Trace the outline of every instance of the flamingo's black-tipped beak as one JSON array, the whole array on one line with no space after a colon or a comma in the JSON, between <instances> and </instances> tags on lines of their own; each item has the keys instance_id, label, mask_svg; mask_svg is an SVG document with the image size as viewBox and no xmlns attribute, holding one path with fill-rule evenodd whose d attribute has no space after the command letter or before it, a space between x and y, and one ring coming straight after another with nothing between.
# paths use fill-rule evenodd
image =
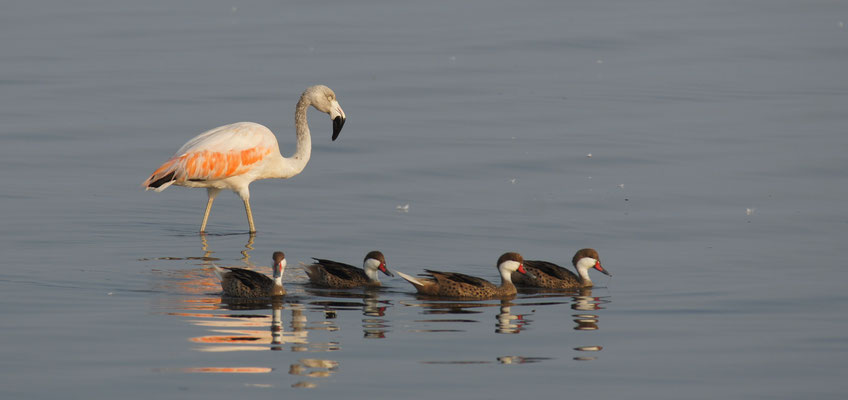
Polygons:
<instances>
[{"instance_id":1,"label":"flamingo's black-tipped beak","mask_svg":"<svg viewBox=\"0 0 848 400\"><path fill-rule=\"evenodd\" d=\"M339 135L346 121L346 119L341 116L338 116L333 119L333 128L332 141L335 141Z\"/></svg>"}]
</instances>

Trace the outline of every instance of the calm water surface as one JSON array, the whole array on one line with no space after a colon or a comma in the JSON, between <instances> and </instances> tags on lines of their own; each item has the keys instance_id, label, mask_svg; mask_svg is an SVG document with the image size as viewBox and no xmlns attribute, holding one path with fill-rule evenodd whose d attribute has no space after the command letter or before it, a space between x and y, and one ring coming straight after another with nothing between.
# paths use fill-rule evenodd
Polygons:
<instances>
[{"instance_id":1,"label":"calm water surface","mask_svg":"<svg viewBox=\"0 0 848 400\"><path fill-rule=\"evenodd\" d=\"M309 398L492 398L580 396L602 398L842 398L848 365L844 246L848 239L848 134L848 4L840 2L753 1L425 2L398 5L382 2L134 2L55 2L5 4L0 13L0 181L2 185L0 395L3 399L304 397ZM139 183L189 138L212 127L238 121L258 121L276 132L285 156L294 153L293 110L298 94L315 82L334 88L349 118L339 141L330 142L331 120L312 110L313 158L304 173L288 181L260 181L251 186L258 236L248 237L241 200L229 192L218 196L205 238L198 235L205 191L174 187L162 193L145 193ZM613 278L598 275L591 292L521 293L513 300L452 303L418 299L405 281L386 278L383 290L337 292L308 288L298 264L318 256L359 265L367 250L382 249L391 269L415 274L426 268L449 269L496 280L495 259L506 250L567 265L575 249L595 246ZM272 251L286 251L288 297L278 304L234 304L223 302L210 265L249 266L267 272Z\"/></svg>"}]
</instances>

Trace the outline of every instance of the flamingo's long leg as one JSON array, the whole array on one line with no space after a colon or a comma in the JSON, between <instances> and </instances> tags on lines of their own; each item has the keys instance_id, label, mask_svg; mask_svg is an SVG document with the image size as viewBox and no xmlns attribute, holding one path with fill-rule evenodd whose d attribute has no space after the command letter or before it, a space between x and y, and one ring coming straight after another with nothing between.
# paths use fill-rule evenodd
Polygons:
<instances>
[{"instance_id":1,"label":"flamingo's long leg","mask_svg":"<svg viewBox=\"0 0 848 400\"><path fill-rule=\"evenodd\" d=\"M254 221L252 215L251 208L249 203L249 199L245 199L244 201L245 209L247 216L249 227L249 232L252 234L256 233L256 231L254 225Z\"/></svg>"},{"instance_id":2,"label":"flamingo's long leg","mask_svg":"<svg viewBox=\"0 0 848 400\"><path fill-rule=\"evenodd\" d=\"M207 224L208 218L210 214L211 208L215 198L220 191L220 189L214 188L207 188L208 200L207 204L200 229L200 233L205 233L205 229Z\"/></svg>"}]
</instances>

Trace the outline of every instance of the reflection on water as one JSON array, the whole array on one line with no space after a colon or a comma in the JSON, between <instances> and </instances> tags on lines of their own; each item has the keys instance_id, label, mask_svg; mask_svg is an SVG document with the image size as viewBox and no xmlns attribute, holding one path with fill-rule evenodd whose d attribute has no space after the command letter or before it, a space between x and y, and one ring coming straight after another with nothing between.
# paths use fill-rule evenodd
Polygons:
<instances>
[{"instance_id":1,"label":"reflection on water","mask_svg":"<svg viewBox=\"0 0 848 400\"><path fill-rule=\"evenodd\" d=\"M522 314L514 315L511 312L511 306L513 304L508 301L502 301L500 309L500 313L496 314L497 322L495 332L503 334L519 334L530 321Z\"/></svg>"},{"instance_id":2,"label":"reflection on water","mask_svg":"<svg viewBox=\"0 0 848 400\"><path fill-rule=\"evenodd\" d=\"M205 330L204 334L187 338L194 350L206 353L253 352L272 351L290 353L324 353L344 350L343 339L358 330L363 338L384 339L393 334L393 326L404 326L403 331L394 333L395 340L412 340L405 336L419 333L444 335L448 341L455 335L466 335L481 323L490 326L495 334L518 335L537 328L535 324L544 315L570 315L572 331L580 331L579 338L584 343L570 343L574 361L596 360L603 346L590 341L597 336L590 333L600 329L600 315L610 301L608 297L594 296L591 288L570 291L522 290L516 298L481 301L442 301L396 292L383 288L336 289L316 288L288 280L289 295L281 300L243 300L221 297L220 283L211 271L212 262L220 264L221 260L210 247L206 236L201 236L202 257L157 257L162 261L198 260L197 268L169 270L156 268L155 273L162 278L157 284L160 291L180 294L162 305L170 309L166 314L183 318L187 323ZM295 379L290 386L296 388L315 388L323 380L340 372L338 361L325 357L305 357L282 363L288 366L287 375ZM480 359L418 360L424 364L476 365L481 364L519 365L542 362L558 358L545 354L496 355ZM164 369L158 371L191 373L269 373L276 370L287 371L278 364L271 365L210 367L204 366ZM250 265L254 237L250 236L237 258L238 263L261 271L264 267ZM395 304L413 310L418 317L408 318L391 313Z\"/></svg>"},{"instance_id":3,"label":"reflection on water","mask_svg":"<svg viewBox=\"0 0 848 400\"><path fill-rule=\"evenodd\" d=\"M571 316L574 317L574 322L577 324L574 328L574 330L580 330L584 331L591 330L597 330L599 329L597 324L598 320L598 316L591 314L575 314Z\"/></svg>"},{"instance_id":4,"label":"reflection on water","mask_svg":"<svg viewBox=\"0 0 848 400\"><path fill-rule=\"evenodd\" d=\"M580 352L597 352L603 350L603 346L582 346L580 347L575 347L574 350ZM598 358L595 356L577 356L572 359L578 361L590 361L595 360Z\"/></svg>"},{"instance_id":5,"label":"reflection on water","mask_svg":"<svg viewBox=\"0 0 848 400\"><path fill-rule=\"evenodd\" d=\"M537 363L543 361L550 360L553 358L545 357L533 357L511 356L500 356L495 359L495 361L481 360L444 361L422 361L421 364L433 364L440 365L438 364L452 365L485 364L491 364L495 363L502 364L522 364Z\"/></svg>"},{"instance_id":6,"label":"reflection on water","mask_svg":"<svg viewBox=\"0 0 848 400\"><path fill-rule=\"evenodd\" d=\"M568 305L570 309L578 311L599 311L605 309L604 304L609 303L610 299L593 296L591 287L574 290L522 290L520 297L494 303L483 301L471 301L461 302L441 301L399 302L405 306L422 308L421 313L425 315L467 315L484 314L487 309L498 307L500 311L495 314L495 334L518 334L531 328L537 307L553 307ZM429 318L427 319L417 319L413 322L425 324L425 328L413 328L408 331L418 333L462 332L466 330L457 325L480 322L479 318ZM575 325L573 329L579 331L598 331L600 315L594 314L582 313L572 315ZM502 356L498 358L498 362L506 364L536 362L550 359L543 357ZM486 360L452 360L448 361L425 361L426 364L485 364L493 362ZM597 345L573 347L576 352L600 352L604 347ZM578 361L595 360L597 356L580 356L572 358Z\"/></svg>"},{"instance_id":7,"label":"reflection on water","mask_svg":"<svg viewBox=\"0 0 848 400\"><path fill-rule=\"evenodd\" d=\"M573 297L574 302L571 306L572 310L583 311L597 311L605 308L601 305L609 302L599 297L593 297L591 288L579 289L579 293ZM573 314L574 321L576 325L573 330L584 331L595 331L599 329L598 322L600 318L598 314ZM597 352L602 350L603 346L582 346L573 348L575 351L584 352ZM579 361L591 361L598 358L595 356L577 356L572 359Z\"/></svg>"},{"instance_id":8,"label":"reflection on water","mask_svg":"<svg viewBox=\"0 0 848 400\"><path fill-rule=\"evenodd\" d=\"M211 270L213 263L219 266L222 258L214 257L206 235L200 235L200 242L203 255L199 257L156 257L155 260L177 261L182 260L201 260L197 268L171 270L154 268L153 273L162 278L154 285L163 292L181 295L164 300L160 306L170 309L166 314L183 318L191 325L204 328L208 334L191 337L187 340L195 345L194 350L206 353L255 352L259 351L320 352L340 350L339 342L311 342L309 336L309 331L334 331L339 329L335 323L327 319L310 322L307 317L308 307L296 300L296 296L289 296L281 300L244 300L221 296L220 283ZM289 375L312 379L325 378L338 371L338 362L329 359L303 358L289 365ZM272 365L262 366L249 366L162 368L156 370L163 372L199 373L269 373L277 369ZM250 257L255 237L251 234L240 253L237 265L226 265L241 267L247 266L262 272L263 266L258 267L251 264ZM368 314L382 315L386 308L368 299L358 306L366 308ZM316 382L305 379L291 385L300 388L316 387Z\"/></svg>"},{"instance_id":9,"label":"reflection on water","mask_svg":"<svg viewBox=\"0 0 848 400\"><path fill-rule=\"evenodd\" d=\"M250 235L241 252L241 264L233 265L218 265L223 259L211 256L215 253L210 247L206 235L199 235L203 256L187 256L183 257L169 256L152 257L139 259L141 261L161 260L166 261L201 261L200 268L172 270L154 268L153 273L168 276L166 280L157 282L155 288L167 292L175 292L185 294L199 294L220 293L221 289L220 284L212 271L213 264L221 266L246 267L254 267L250 262L249 252L253 249L255 235ZM206 299L191 299L190 301L218 303L217 301Z\"/></svg>"},{"instance_id":10,"label":"reflection on water","mask_svg":"<svg viewBox=\"0 0 848 400\"><path fill-rule=\"evenodd\" d=\"M456 314L460 315L473 314L482 314L482 311L474 309L485 307L492 307L497 305L480 302L450 302L429 301L425 302L401 302L400 304L410 307L418 307L422 308L421 313L427 315L435 315ZM425 319L418 319L413 322L424 324L425 328L413 328L408 331L416 333L421 332L435 333L444 332L466 332L460 327L455 327L454 324L463 324L480 322L476 319L472 318L429 318ZM432 325L439 325L441 324L449 324L452 328L433 328Z\"/></svg>"},{"instance_id":11,"label":"reflection on water","mask_svg":"<svg viewBox=\"0 0 848 400\"><path fill-rule=\"evenodd\" d=\"M501 357L498 357L497 361L501 364L520 364L535 363L547 360L551 360L551 358L545 357L532 357L510 356L505 356Z\"/></svg>"},{"instance_id":12,"label":"reflection on water","mask_svg":"<svg viewBox=\"0 0 848 400\"><path fill-rule=\"evenodd\" d=\"M360 288L347 290L327 289L320 289L308 286L305 293L319 297L333 297L345 299L357 299L361 301L316 300L308 303L310 308L322 311L327 320L336 319L338 311L355 310L361 310L363 316L361 320L363 333L363 337L370 339L384 339L390 328L389 321L384 318L387 308L391 306L391 302L387 300L379 300L380 288Z\"/></svg>"},{"instance_id":13,"label":"reflection on water","mask_svg":"<svg viewBox=\"0 0 848 400\"><path fill-rule=\"evenodd\" d=\"M551 301L543 303L533 302L525 302L521 299L500 299L498 303L478 302L470 301L464 302L442 301L410 302L400 302L406 306L423 308L422 313L426 315L463 314L484 314L484 309L498 307L499 311L495 316L495 332L501 334L518 334L533 322L529 313L515 313L512 309L516 306L525 307L529 306L567 304L567 301ZM415 322L431 325L435 323L474 323L480 321L472 318L462 319L452 318L448 319L442 318L417 319ZM450 329L440 328L412 329L411 332L464 332L462 328L448 328Z\"/></svg>"},{"instance_id":14,"label":"reflection on water","mask_svg":"<svg viewBox=\"0 0 848 400\"><path fill-rule=\"evenodd\" d=\"M296 304L287 304L286 308L291 311L292 319L291 330L287 332L283 330L282 319L283 302L273 302L270 315L244 314L209 315L210 319L193 319L188 322L194 325L208 327L217 334L190 338L190 342L204 344L196 350L207 352L253 351L276 350L282 350L284 344L291 344L296 348L309 344L307 338L308 334L303 321L302 305Z\"/></svg>"},{"instance_id":15,"label":"reflection on water","mask_svg":"<svg viewBox=\"0 0 848 400\"><path fill-rule=\"evenodd\" d=\"M241 261L246 265L250 266L250 257L249 252L254 249L253 247L255 240L255 234L251 233L248 237L248 239L241 253L242 256ZM201 243L201 248L204 253L204 261L218 260L210 256L215 252L209 248L207 233L201 233L199 236Z\"/></svg>"},{"instance_id":16,"label":"reflection on water","mask_svg":"<svg viewBox=\"0 0 848 400\"><path fill-rule=\"evenodd\" d=\"M167 314L186 318L189 324L208 329L212 334L188 338L190 342L198 345L194 350L211 353L259 351L322 352L339 350L339 344L334 342L320 343L311 343L308 332L326 330L334 324L321 321L310 324L307 318L305 305L298 303L286 303L282 301L252 302L235 302L231 299L216 298L217 311L224 310L230 312L226 313L171 312ZM338 362L330 359L304 358L290 365L288 374L308 378L327 378L338 370ZM276 368L268 367L193 367L176 369L175 372L207 373L222 373L271 372ZM317 385L312 381L300 381L291 385L300 388L311 388ZM191 308L199 299L184 302ZM284 320L286 315L291 316L287 325Z\"/></svg>"},{"instance_id":17,"label":"reflection on water","mask_svg":"<svg viewBox=\"0 0 848 400\"><path fill-rule=\"evenodd\" d=\"M339 364L337 361L321 359L300 359L297 363L291 364L288 373L291 375L312 378L327 378L334 374L338 369ZM316 382L308 381L299 381L290 386L300 388L313 388L317 386Z\"/></svg>"},{"instance_id":18,"label":"reflection on water","mask_svg":"<svg viewBox=\"0 0 848 400\"><path fill-rule=\"evenodd\" d=\"M571 309L577 311L598 311L606 308L602 305L610 302L608 299L593 296L592 288L582 288L570 291L564 291L558 292L563 295L570 294L572 301L570 305ZM577 331L596 331L600 329L598 323L600 318L598 314L581 313L571 315L575 324L573 329ZM580 352L596 352L601 351L604 347L596 345L574 347L573 350ZM587 361L596 360L597 356L581 356L572 357L576 361ZM540 291L533 291L537 297L543 297L551 295Z\"/></svg>"},{"instance_id":19,"label":"reflection on water","mask_svg":"<svg viewBox=\"0 0 848 400\"><path fill-rule=\"evenodd\" d=\"M138 261L163 260L169 260L173 261L186 260L197 260L204 261L204 265L206 265L210 262L221 261L221 259L211 255L214 253L209 246L206 232L199 235L201 243L202 256L187 256L183 257L167 256L162 256L150 258L142 258ZM255 241L255 233L248 236L248 240L241 252L242 256L241 261L246 265L250 265L250 257L249 252L254 249L253 245Z\"/></svg>"},{"instance_id":20,"label":"reflection on water","mask_svg":"<svg viewBox=\"0 0 848 400\"><path fill-rule=\"evenodd\" d=\"M241 374L271 373L272 368L262 367L198 367L194 368L160 368L154 369L155 372L174 373L218 373Z\"/></svg>"},{"instance_id":21,"label":"reflection on water","mask_svg":"<svg viewBox=\"0 0 848 400\"><path fill-rule=\"evenodd\" d=\"M573 297L574 302L571 306L572 310L585 311L594 311L602 309L600 298L592 297L592 289L582 289L579 294ZM586 331L599 329L597 325L599 317L595 314L573 314L574 321L577 325L573 328L576 330Z\"/></svg>"}]
</instances>

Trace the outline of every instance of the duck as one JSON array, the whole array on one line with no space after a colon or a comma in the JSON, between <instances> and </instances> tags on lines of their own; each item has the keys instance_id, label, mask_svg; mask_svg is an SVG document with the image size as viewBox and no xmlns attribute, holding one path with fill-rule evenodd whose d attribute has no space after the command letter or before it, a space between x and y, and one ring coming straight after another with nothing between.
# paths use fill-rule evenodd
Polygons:
<instances>
[{"instance_id":1,"label":"duck","mask_svg":"<svg viewBox=\"0 0 848 400\"><path fill-rule=\"evenodd\" d=\"M550 262L537 260L527 260L524 265L529 274L512 274L512 279L516 285L526 287L549 288L563 289L592 287L593 283L587 271L593 268L608 276L612 275L600 264L598 252L592 248L584 248L577 251L573 257L572 262L578 274L572 272L565 268Z\"/></svg>"},{"instance_id":2,"label":"duck","mask_svg":"<svg viewBox=\"0 0 848 400\"><path fill-rule=\"evenodd\" d=\"M229 297L244 298L265 298L285 295L286 291L282 285L282 278L286 265L285 254L281 251L277 251L273 253L273 278L251 270L233 267L222 267L214 266L216 275L220 278L224 295Z\"/></svg>"},{"instance_id":3,"label":"duck","mask_svg":"<svg viewBox=\"0 0 848 400\"><path fill-rule=\"evenodd\" d=\"M418 278L396 271L401 277L413 285L419 294L429 296L450 298L473 299L487 299L512 297L518 292L511 278L514 273L526 274L523 257L519 253L513 252L507 252L500 256L496 264L501 277L501 285L498 286L481 278L455 272L444 272L426 269L424 274Z\"/></svg>"},{"instance_id":4,"label":"duck","mask_svg":"<svg viewBox=\"0 0 848 400\"><path fill-rule=\"evenodd\" d=\"M385 256L379 251L371 251L364 257L362 269L343 263L325 259L313 258L315 263L305 266L304 270L308 276L311 283L316 286L330 288L380 287L381 283L378 277L378 271L390 277L395 276L387 269Z\"/></svg>"}]
</instances>

